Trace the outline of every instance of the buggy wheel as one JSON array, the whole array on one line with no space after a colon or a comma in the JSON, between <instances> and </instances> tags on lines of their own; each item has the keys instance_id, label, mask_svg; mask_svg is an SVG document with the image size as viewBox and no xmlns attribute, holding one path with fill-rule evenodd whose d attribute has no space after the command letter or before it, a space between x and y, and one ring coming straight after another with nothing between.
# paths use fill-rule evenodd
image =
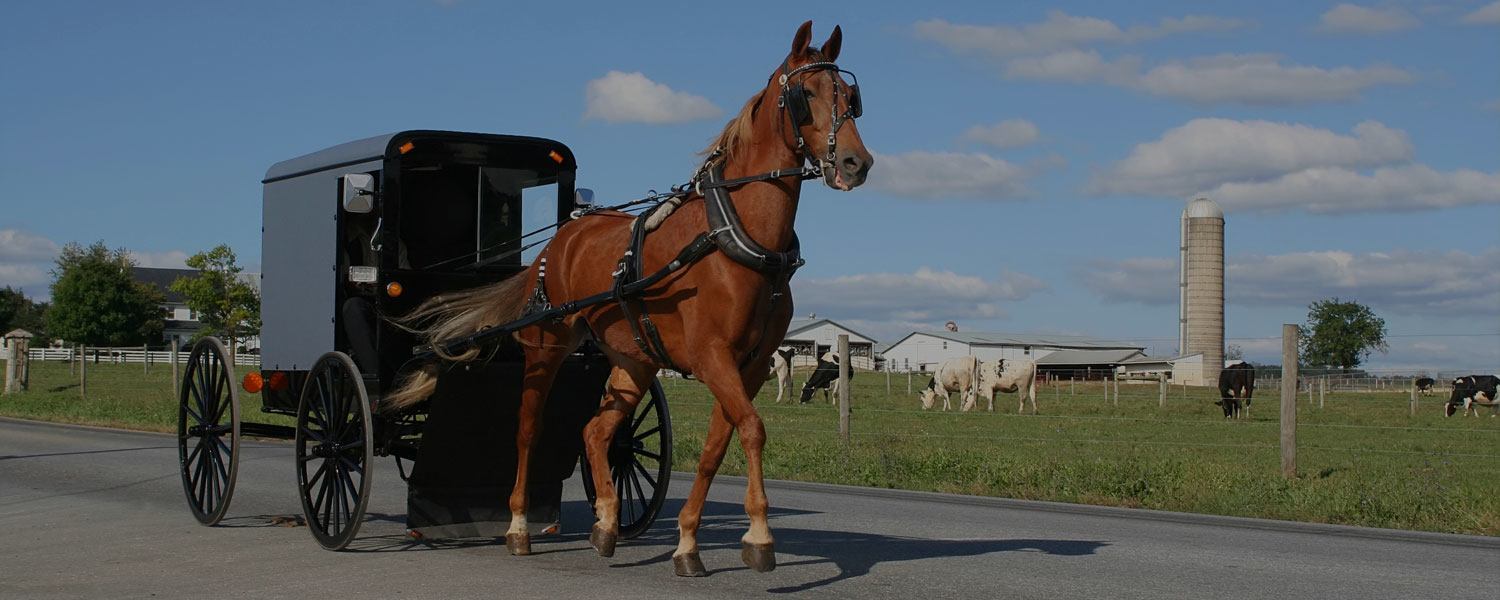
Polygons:
<instances>
[{"instance_id":1,"label":"buggy wheel","mask_svg":"<svg viewBox=\"0 0 1500 600\"><path fill-rule=\"evenodd\" d=\"M648 397L637 406L635 413L622 422L614 437L609 452L610 469L613 482L620 500L619 535L622 539L632 539L649 529L664 504L671 477L672 445L672 427L665 395L659 380L653 380ZM586 454L582 458L584 490L591 506L597 498Z\"/></svg>"},{"instance_id":2,"label":"buggy wheel","mask_svg":"<svg viewBox=\"0 0 1500 600\"><path fill-rule=\"evenodd\" d=\"M373 461L373 434L369 399L360 373L350 358L341 352L329 352L320 357L309 373L300 394L295 441L297 483L307 525L320 545L329 550L341 550L354 539L363 520L368 502L371 475L367 470Z\"/></svg>"},{"instance_id":3,"label":"buggy wheel","mask_svg":"<svg viewBox=\"0 0 1500 600\"><path fill-rule=\"evenodd\" d=\"M240 435L239 400L225 346L215 337L204 337L193 345L180 386L177 428L180 469L183 488L193 515L202 525L211 526L219 522L227 511L237 477Z\"/></svg>"}]
</instances>

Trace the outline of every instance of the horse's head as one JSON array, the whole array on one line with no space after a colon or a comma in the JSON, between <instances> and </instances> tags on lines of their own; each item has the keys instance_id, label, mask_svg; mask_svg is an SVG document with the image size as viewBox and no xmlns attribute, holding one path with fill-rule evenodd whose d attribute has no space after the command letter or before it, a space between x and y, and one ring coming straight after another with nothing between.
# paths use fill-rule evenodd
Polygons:
<instances>
[{"instance_id":1,"label":"horse's head","mask_svg":"<svg viewBox=\"0 0 1500 600\"><path fill-rule=\"evenodd\" d=\"M841 29L836 26L828 39L817 49L810 47L812 21L807 21L796 31L790 54L772 77L769 91L777 95L787 142L793 150L821 164L825 183L832 188L849 191L865 182L874 159L861 140L855 121L863 112L857 78L851 73L839 68L835 62L839 56L842 40Z\"/></svg>"}]
</instances>

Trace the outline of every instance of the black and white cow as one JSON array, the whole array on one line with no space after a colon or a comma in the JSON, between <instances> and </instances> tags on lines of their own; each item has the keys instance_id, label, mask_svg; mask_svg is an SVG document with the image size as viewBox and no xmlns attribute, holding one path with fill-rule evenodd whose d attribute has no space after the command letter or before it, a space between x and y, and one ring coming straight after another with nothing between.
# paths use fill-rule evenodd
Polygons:
<instances>
[{"instance_id":1,"label":"black and white cow","mask_svg":"<svg viewBox=\"0 0 1500 600\"><path fill-rule=\"evenodd\" d=\"M1497 391L1500 391L1500 377L1492 375L1471 375L1457 378L1453 382L1453 389L1448 402L1445 407L1445 416L1452 416L1461 405L1466 415L1478 416L1478 406L1497 406Z\"/></svg>"},{"instance_id":2,"label":"black and white cow","mask_svg":"<svg viewBox=\"0 0 1500 600\"><path fill-rule=\"evenodd\" d=\"M1414 384L1418 392L1422 395L1432 395L1435 381L1432 377L1423 377L1415 380Z\"/></svg>"},{"instance_id":3,"label":"black and white cow","mask_svg":"<svg viewBox=\"0 0 1500 600\"><path fill-rule=\"evenodd\" d=\"M1030 401L1033 413L1037 413L1035 380L1037 371L1036 363L1028 359L1000 359L996 361L980 361L979 366L980 373L978 386L975 394L961 410L967 411L982 397L988 400L988 410L994 412L994 394L998 392L1018 394L1018 414L1023 413L1026 402Z\"/></svg>"},{"instance_id":4,"label":"black and white cow","mask_svg":"<svg viewBox=\"0 0 1500 600\"><path fill-rule=\"evenodd\" d=\"M1215 403L1222 406L1225 418L1248 417L1255 386L1255 370L1250 364L1241 362L1222 369L1219 376L1219 390L1221 394L1221 400Z\"/></svg>"},{"instance_id":5,"label":"black and white cow","mask_svg":"<svg viewBox=\"0 0 1500 600\"><path fill-rule=\"evenodd\" d=\"M829 352L818 359L817 365L804 386L801 393L800 403L805 404L809 403L814 391L820 389L824 391L825 397L829 402L836 402L839 391L839 356L833 352ZM849 375L851 382L854 375L854 371L851 367Z\"/></svg>"},{"instance_id":6,"label":"black and white cow","mask_svg":"<svg viewBox=\"0 0 1500 600\"><path fill-rule=\"evenodd\" d=\"M792 359L797 354L796 347L783 347L776 350L772 358L771 373L777 377L777 395L774 403L778 404L782 402L784 394L789 397L792 380Z\"/></svg>"}]
</instances>

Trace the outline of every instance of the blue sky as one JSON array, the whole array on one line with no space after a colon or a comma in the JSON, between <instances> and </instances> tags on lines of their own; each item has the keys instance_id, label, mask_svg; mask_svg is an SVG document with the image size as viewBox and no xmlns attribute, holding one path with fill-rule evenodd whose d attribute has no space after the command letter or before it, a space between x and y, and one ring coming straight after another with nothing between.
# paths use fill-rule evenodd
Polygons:
<instances>
[{"instance_id":1,"label":"blue sky","mask_svg":"<svg viewBox=\"0 0 1500 600\"><path fill-rule=\"evenodd\" d=\"M686 178L701 147L783 58L797 24L812 18L819 43L837 23L846 34L840 64L859 74L867 113L858 126L877 159L869 185L850 194L806 187L798 222L809 264L794 283L798 312L834 318L885 341L953 318L966 330L1069 333L1142 340L1157 355L1175 349L1177 216L1186 198L1205 193L1227 208L1228 336L1257 359L1274 357L1280 323L1303 321L1308 302L1333 295L1369 303L1390 324L1392 352L1371 359L1376 368L1500 369L1500 88L1500 2L1076 2L1042 5L985 2L859 3L764 2L737 4L504 3L473 0L376 2L132 3L56 1L7 4L0 32L0 283L45 296L50 259L63 242L100 240L132 250L144 265L174 266L188 253L228 242L253 267L259 264L260 177L270 163L333 144L397 129L432 128L539 135L569 143L580 160L580 181L605 201L630 199Z\"/></svg>"}]
</instances>

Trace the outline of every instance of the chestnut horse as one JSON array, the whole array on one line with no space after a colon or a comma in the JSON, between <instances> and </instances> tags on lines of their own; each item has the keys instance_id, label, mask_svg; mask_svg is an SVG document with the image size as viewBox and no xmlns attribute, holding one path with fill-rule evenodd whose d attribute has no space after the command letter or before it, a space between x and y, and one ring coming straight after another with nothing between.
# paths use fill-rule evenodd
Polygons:
<instances>
[{"instance_id":1,"label":"chestnut horse","mask_svg":"<svg viewBox=\"0 0 1500 600\"><path fill-rule=\"evenodd\" d=\"M603 303L517 331L525 362L518 431L516 482L509 500L513 520L506 537L512 555L531 553L526 524L528 459L539 428L543 402L564 359L585 339L593 339L613 366L599 407L583 432L597 497L591 543L601 556L612 556L617 537L619 498L610 477L607 450L620 422L632 413L660 369L673 368L697 376L715 396L707 436L691 492L678 518L680 540L672 560L678 576L705 576L696 538L706 494L735 432L746 456L748 482L745 506L751 525L742 539L742 560L757 572L774 569L775 560L762 473L763 424L751 402L767 377L769 363L794 314L788 286L791 268L773 274L736 260L720 247L643 291L629 312L616 303ZM863 183L873 162L852 120L860 114L857 87L850 87L835 64L843 36L837 27L819 49L811 47L811 21L797 29L789 55L711 146L704 172L721 169L724 180L795 171L809 159L821 167L822 180L832 188L849 191ZM527 272L496 284L428 301L406 318L423 324L424 340L435 346L520 317L534 298L560 305L611 289L618 258L632 245L632 217L622 213L601 210L564 224ZM794 225L802 178L789 174L732 186L729 200L743 227L735 233L773 253L795 247ZM676 208L645 240L640 254L643 274L665 265L710 228L708 202L696 194ZM399 407L418 402L436 388L434 367L411 373L385 403ZM635 333L642 309L654 323L660 344L644 344ZM474 359L478 350L471 350L450 360Z\"/></svg>"}]
</instances>

